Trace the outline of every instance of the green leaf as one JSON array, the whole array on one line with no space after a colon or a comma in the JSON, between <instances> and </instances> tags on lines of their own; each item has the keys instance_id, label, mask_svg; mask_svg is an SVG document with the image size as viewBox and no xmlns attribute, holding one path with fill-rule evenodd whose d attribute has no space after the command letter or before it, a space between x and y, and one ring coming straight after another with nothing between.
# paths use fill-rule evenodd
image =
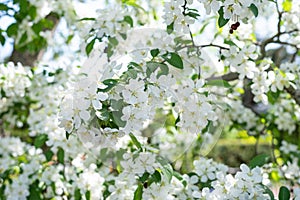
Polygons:
<instances>
[{"instance_id":1,"label":"green leaf","mask_svg":"<svg viewBox=\"0 0 300 200\"><path fill-rule=\"evenodd\" d=\"M223 80L219 80L221 79L217 80L210 80L206 82L206 85L215 86L223 87L227 88L231 88L232 87L227 81Z\"/></svg>"},{"instance_id":2,"label":"green leaf","mask_svg":"<svg viewBox=\"0 0 300 200\"><path fill-rule=\"evenodd\" d=\"M199 35L203 33L206 27L210 24L208 20L207 22L204 23L201 28L197 34L199 34Z\"/></svg>"},{"instance_id":3,"label":"green leaf","mask_svg":"<svg viewBox=\"0 0 300 200\"><path fill-rule=\"evenodd\" d=\"M112 46L117 46L119 42L118 41L116 38L117 37L109 37L108 39L110 44L114 45Z\"/></svg>"},{"instance_id":4,"label":"green leaf","mask_svg":"<svg viewBox=\"0 0 300 200\"><path fill-rule=\"evenodd\" d=\"M0 42L3 47L5 43L5 38L0 32Z\"/></svg>"},{"instance_id":5,"label":"green leaf","mask_svg":"<svg viewBox=\"0 0 300 200\"><path fill-rule=\"evenodd\" d=\"M103 121L109 121L110 119L110 114L107 108L105 107L101 109L100 112L101 113L100 116L98 116L99 119Z\"/></svg>"},{"instance_id":6,"label":"green leaf","mask_svg":"<svg viewBox=\"0 0 300 200\"><path fill-rule=\"evenodd\" d=\"M63 164L64 162L64 150L61 148L59 148L57 152L57 156L58 162Z\"/></svg>"},{"instance_id":7,"label":"green leaf","mask_svg":"<svg viewBox=\"0 0 300 200\"><path fill-rule=\"evenodd\" d=\"M107 92L108 91L116 85L117 85L118 81L119 80L111 79L107 79L103 81L103 84L107 86L106 88L101 90L102 91Z\"/></svg>"},{"instance_id":8,"label":"green leaf","mask_svg":"<svg viewBox=\"0 0 300 200\"><path fill-rule=\"evenodd\" d=\"M95 18L89 18L85 17L87 18L82 18L77 21L95 21L97 19Z\"/></svg>"},{"instance_id":9,"label":"green leaf","mask_svg":"<svg viewBox=\"0 0 300 200\"><path fill-rule=\"evenodd\" d=\"M256 156L249 162L249 166L251 169L256 167L256 166L260 167L267 163L269 161L270 157L268 154L261 154Z\"/></svg>"},{"instance_id":10,"label":"green leaf","mask_svg":"<svg viewBox=\"0 0 300 200\"><path fill-rule=\"evenodd\" d=\"M195 19L197 19L200 15L198 13L194 12L188 12L186 15L191 17Z\"/></svg>"},{"instance_id":11,"label":"green leaf","mask_svg":"<svg viewBox=\"0 0 300 200\"><path fill-rule=\"evenodd\" d=\"M158 78L162 75L166 75L169 74L169 68L166 64L162 64L162 62L159 66L160 70L157 75L157 79Z\"/></svg>"},{"instance_id":12,"label":"green leaf","mask_svg":"<svg viewBox=\"0 0 300 200\"><path fill-rule=\"evenodd\" d=\"M5 11L7 11L9 8L6 4L2 3L0 3L0 10Z\"/></svg>"},{"instance_id":13,"label":"green leaf","mask_svg":"<svg viewBox=\"0 0 300 200\"><path fill-rule=\"evenodd\" d=\"M67 140L68 140L71 134L72 133L68 133L66 130L65 135Z\"/></svg>"},{"instance_id":14,"label":"green leaf","mask_svg":"<svg viewBox=\"0 0 300 200\"><path fill-rule=\"evenodd\" d=\"M151 176L149 180L150 183L155 182L156 183L160 183L161 181L161 176L160 172L156 170Z\"/></svg>"},{"instance_id":15,"label":"green leaf","mask_svg":"<svg viewBox=\"0 0 300 200\"><path fill-rule=\"evenodd\" d=\"M155 62L147 62L146 67L146 73L147 77L151 77L149 76L159 67L159 63Z\"/></svg>"},{"instance_id":16,"label":"green leaf","mask_svg":"<svg viewBox=\"0 0 300 200\"><path fill-rule=\"evenodd\" d=\"M124 3L130 6L132 6L142 10L145 12L147 11L142 7L136 3L136 0L122 0L122 3Z\"/></svg>"},{"instance_id":17,"label":"green leaf","mask_svg":"<svg viewBox=\"0 0 300 200\"><path fill-rule=\"evenodd\" d=\"M77 200L81 200L82 199L81 195L80 190L81 189L77 188L76 189L74 192L74 199Z\"/></svg>"},{"instance_id":18,"label":"green leaf","mask_svg":"<svg viewBox=\"0 0 300 200\"><path fill-rule=\"evenodd\" d=\"M219 12L218 24L219 28L221 28L226 25L229 21L231 19L225 19L224 16L224 9L223 11L224 6L223 6L219 9L218 14Z\"/></svg>"},{"instance_id":19,"label":"green leaf","mask_svg":"<svg viewBox=\"0 0 300 200\"><path fill-rule=\"evenodd\" d=\"M124 19L124 21L128 23L130 26L131 27L133 27L133 18L132 20L131 16L125 16Z\"/></svg>"},{"instance_id":20,"label":"green leaf","mask_svg":"<svg viewBox=\"0 0 300 200\"><path fill-rule=\"evenodd\" d=\"M40 191L40 189L38 185L38 181L35 181L34 183L29 186L29 192L30 192L28 197L26 198L29 200L42 200L41 195L42 191Z\"/></svg>"},{"instance_id":21,"label":"green leaf","mask_svg":"<svg viewBox=\"0 0 300 200\"><path fill-rule=\"evenodd\" d=\"M113 120L118 127L125 127L126 124L127 123L120 118L123 116L122 110L118 110L120 111L112 111Z\"/></svg>"},{"instance_id":22,"label":"green leaf","mask_svg":"<svg viewBox=\"0 0 300 200\"><path fill-rule=\"evenodd\" d=\"M155 48L157 49L152 49L150 52L150 53L153 58L157 56L159 53L159 49Z\"/></svg>"},{"instance_id":23,"label":"green leaf","mask_svg":"<svg viewBox=\"0 0 300 200\"><path fill-rule=\"evenodd\" d=\"M167 75L169 73L169 69L167 65L162 63L152 62L147 62L146 67L147 67L146 72L147 77L151 77L149 76L154 72L159 68L160 68L160 70L157 75L158 77L162 75Z\"/></svg>"},{"instance_id":24,"label":"green leaf","mask_svg":"<svg viewBox=\"0 0 300 200\"><path fill-rule=\"evenodd\" d=\"M290 200L290 192L288 188L284 186L281 186L279 191L279 195L278 196L279 200Z\"/></svg>"},{"instance_id":25,"label":"green leaf","mask_svg":"<svg viewBox=\"0 0 300 200\"><path fill-rule=\"evenodd\" d=\"M130 78L135 79L137 78L137 74L138 74L136 70L134 69L128 69L125 74L127 74Z\"/></svg>"},{"instance_id":26,"label":"green leaf","mask_svg":"<svg viewBox=\"0 0 300 200\"><path fill-rule=\"evenodd\" d=\"M271 200L275 200L274 194L273 193L270 189L270 188L262 184L261 185L264 189L266 194L268 194L270 196Z\"/></svg>"},{"instance_id":27,"label":"green leaf","mask_svg":"<svg viewBox=\"0 0 300 200\"><path fill-rule=\"evenodd\" d=\"M144 182L148 179L150 174L147 172L145 172L142 177L141 177L138 179L142 182Z\"/></svg>"},{"instance_id":28,"label":"green leaf","mask_svg":"<svg viewBox=\"0 0 300 200\"><path fill-rule=\"evenodd\" d=\"M47 162L51 161L54 154L51 150L49 150L44 153L47 161L49 161Z\"/></svg>"},{"instance_id":29,"label":"green leaf","mask_svg":"<svg viewBox=\"0 0 300 200\"><path fill-rule=\"evenodd\" d=\"M140 183L139 183L137 188L134 193L134 200L141 200L142 199L143 189L143 185Z\"/></svg>"},{"instance_id":30,"label":"green leaf","mask_svg":"<svg viewBox=\"0 0 300 200\"><path fill-rule=\"evenodd\" d=\"M238 47L233 41L228 39L224 39L224 44L227 44L231 46L237 46Z\"/></svg>"},{"instance_id":31,"label":"green leaf","mask_svg":"<svg viewBox=\"0 0 300 200\"><path fill-rule=\"evenodd\" d=\"M170 34L174 31L174 22L170 23L172 24L167 25L167 33Z\"/></svg>"},{"instance_id":32,"label":"green leaf","mask_svg":"<svg viewBox=\"0 0 300 200\"><path fill-rule=\"evenodd\" d=\"M142 150L142 145L141 144L137 139L131 132L129 135L133 143L138 149Z\"/></svg>"},{"instance_id":33,"label":"green leaf","mask_svg":"<svg viewBox=\"0 0 300 200\"><path fill-rule=\"evenodd\" d=\"M170 53L167 53L163 55L162 54L162 58L164 58L168 63L177 68L182 69L183 69L183 62L180 56L177 54L173 52L168 52Z\"/></svg>"},{"instance_id":34,"label":"green leaf","mask_svg":"<svg viewBox=\"0 0 300 200\"><path fill-rule=\"evenodd\" d=\"M6 31L8 36L11 37L14 35L16 35L16 34L18 30L18 24L16 23L14 23L9 26L8 27Z\"/></svg>"},{"instance_id":35,"label":"green leaf","mask_svg":"<svg viewBox=\"0 0 300 200\"><path fill-rule=\"evenodd\" d=\"M35 139L34 141L34 145L37 149L38 148L42 147L45 143L47 141L48 137L46 134L40 134L42 135L38 135Z\"/></svg>"},{"instance_id":36,"label":"green leaf","mask_svg":"<svg viewBox=\"0 0 300 200\"><path fill-rule=\"evenodd\" d=\"M18 45L22 46L27 40L28 39L27 34L28 33L24 32L21 37L19 41L19 44Z\"/></svg>"},{"instance_id":37,"label":"green leaf","mask_svg":"<svg viewBox=\"0 0 300 200\"><path fill-rule=\"evenodd\" d=\"M96 38L92 39L87 45L85 50L86 50L87 55L89 55L92 50L96 40Z\"/></svg>"},{"instance_id":38,"label":"green leaf","mask_svg":"<svg viewBox=\"0 0 300 200\"><path fill-rule=\"evenodd\" d=\"M277 101L278 97L279 99L280 92L278 91L275 93L271 91L270 90L267 94L268 100L273 106Z\"/></svg>"},{"instance_id":39,"label":"green leaf","mask_svg":"<svg viewBox=\"0 0 300 200\"><path fill-rule=\"evenodd\" d=\"M255 4L252 3L249 7L249 8L250 9L256 18L258 15L258 9Z\"/></svg>"},{"instance_id":40,"label":"green leaf","mask_svg":"<svg viewBox=\"0 0 300 200\"><path fill-rule=\"evenodd\" d=\"M121 110L125 104L123 100L119 99L120 100L111 99L110 102L111 108L114 110Z\"/></svg>"},{"instance_id":41,"label":"green leaf","mask_svg":"<svg viewBox=\"0 0 300 200\"><path fill-rule=\"evenodd\" d=\"M68 36L66 42L68 44L70 44L71 40L74 38L74 34L72 34Z\"/></svg>"},{"instance_id":42,"label":"green leaf","mask_svg":"<svg viewBox=\"0 0 300 200\"><path fill-rule=\"evenodd\" d=\"M90 191L86 191L85 195L86 199L86 200L90 200L91 198L91 192Z\"/></svg>"},{"instance_id":43,"label":"green leaf","mask_svg":"<svg viewBox=\"0 0 300 200\"><path fill-rule=\"evenodd\" d=\"M164 174L167 179L168 183L170 183L173 175L173 169L171 165L169 164L165 164L167 165L164 165L162 169L162 173Z\"/></svg>"},{"instance_id":44,"label":"green leaf","mask_svg":"<svg viewBox=\"0 0 300 200\"><path fill-rule=\"evenodd\" d=\"M28 10L29 14L30 18L31 16L31 19L35 19L37 15L37 8L34 6L30 6L29 11Z\"/></svg>"}]
</instances>

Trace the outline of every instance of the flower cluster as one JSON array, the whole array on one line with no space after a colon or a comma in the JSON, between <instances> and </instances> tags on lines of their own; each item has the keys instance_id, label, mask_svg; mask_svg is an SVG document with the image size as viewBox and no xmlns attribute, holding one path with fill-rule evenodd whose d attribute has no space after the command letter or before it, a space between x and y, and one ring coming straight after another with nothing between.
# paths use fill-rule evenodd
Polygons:
<instances>
[{"instance_id":1,"label":"flower cluster","mask_svg":"<svg viewBox=\"0 0 300 200\"><path fill-rule=\"evenodd\" d=\"M272 199L268 194L266 194L262 184L263 177L261 168L257 167L250 169L247 165L243 164L240 167L241 171L237 172L235 176L229 175L224 176L224 173L217 173L217 180L212 183L213 190L211 192L208 188L204 188L201 193L198 194L198 198L213 199Z\"/></svg>"},{"instance_id":2,"label":"flower cluster","mask_svg":"<svg viewBox=\"0 0 300 200\"><path fill-rule=\"evenodd\" d=\"M264 3L261 1L256 0L246 1L244 0L236 2L237 1L231 0L220 1L218 0L211 0L207 1L203 0L198 0L199 2L203 4L206 11L206 14L210 14L212 12L216 12L222 9L224 14L224 18L227 19L234 18L235 20L235 17L242 20L243 19L248 19L249 17L250 16L254 16L252 15L250 7L252 4L258 7Z\"/></svg>"},{"instance_id":3,"label":"flower cluster","mask_svg":"<svg viewBox=\"0 0 300 200\"><path fill-rule=\"evenodd\" d=\"M27 108L23 106L17 111L18 115L14 114L16 108L17 109L14 105L19 102L22 106L26 99L26 94L28 89L31 85L32 72L31 72L30 68L22 66L19 62L16 66L11 62L10 62L6 64L0 64L0 110L1 108L0 114L2 115L5 122L5 126L18 127L22 127L24 123L26 115L24 116L22 111L26 110Z\"/></svg>"},{"instance_id":4,"label":"flower cluster","mask_svg":"<svg viewBox=\"0 0 300 200\"><path fill-rule=\"evenodd\" d=\"M286 131L290 134L292 134L296 129L296 125L300 118L300 109L299 105L297 105L293 99L287 98L283 95L281 95L282 98L274 105L273 106L271 110L274 112L275 119L274 121L280 131Z\"/></svg>"},{"instance_id":5,"label":"flower cluster","mask_svg":"<svg viewBox=\"0 0 300 200\"><path fill-rule=\"evenodd\" d=\"M169 2L165 2L164 9L165 14L163 17L165 21L166 24L168 25L172 24L173 25L173 29L177 32L181 32L186 34L189 33L189 29L188 25L194 23L194 19L187 15L185 15L185 10L183 10L187 8L183 8L184 3L185 4L184 0L172 0ZM192 4L193 2L193 0L189 1L186 1L187 3Z\"/></svg>"},{"instance_id":6,"label":"flower cluster","mask_svg":"<svg viewBox=\"0 0 300 200\"><path fill-rule=\"evenodd\" d=\"M115 144L116 139L126 134L133 133L139 135L155 117L156 112L159 110L171 111L178 119L177 125L182 132L200 133L207 125L209 121L217 121L216 108L213 104L215 99L214 95L208 94L204 87L205 82L203 79L195 80L190 79L181 81L183 76L177 73L179 71L170 65L163 64L155 60L151 59L149 51L145 51L145 56L138 64L134 60L128 63L123 63L116 67L116 62L109 62L103 70L99 71L87 71L82 79L78 81L76 86L71 94L65 96L61 106L61 113L60 126L65 128L68 133L76 132L82 140L86 143L90 142L90 146L98 146L107 147ZM166 53L170 56L180 56L174 53ZM169 58L159 53L163 59L168 60ZM132 57L136 58L136 54Z\"/></svg>"},{"instance_id":7,"label":"flower cluster","mask_svg":"<svg viewBox=\"0 0 300 200\"><path fill-rule=\"evenodd\" d=\"M239 49L239 48L235 46L231 46L229 50L223 50L223 54L226 58L226 59L224 64L230 66L230 71L239 73L239 78L242 79L246 77L252 80L258 71L255 64L255 60L258 56L255 45L251 45L247 46L246 45L241 49Z\"/></svg>"},{"instance_id":8,"label":"flower cluster","mask_svg":"<svg viewBox=\"0 0 300 200\"><path fill-rule=\"evenodd\" d=\"M207 159L202 157L198 160L195 160L193 163L195 167L195 172L199 177L200 181L203 183L216 180L217 178L217 172L219 176L220 174L226 175L228 168L226 165L217 163L212 160L213 159Z\"/></svg>"}]
</instances>

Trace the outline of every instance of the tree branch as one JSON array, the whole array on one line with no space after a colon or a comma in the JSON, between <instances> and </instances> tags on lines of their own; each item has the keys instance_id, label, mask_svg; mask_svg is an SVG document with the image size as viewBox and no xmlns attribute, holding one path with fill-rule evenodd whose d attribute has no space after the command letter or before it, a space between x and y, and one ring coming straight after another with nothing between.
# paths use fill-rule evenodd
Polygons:
<instances>
[{"instance_id":1,"label":"tree branch","mask_svg":"<svg viewBox=\"0 0 300 200\"><path fill-rule=\"evenodd\" d=\"M213 76L206 79L206 80L210 81L208 80L219 80L232 81L237 80L239 76L239 74L237 73L230 72L230 73L220 76L215 76L217 77Z\"/></svg>"}]
</instances>

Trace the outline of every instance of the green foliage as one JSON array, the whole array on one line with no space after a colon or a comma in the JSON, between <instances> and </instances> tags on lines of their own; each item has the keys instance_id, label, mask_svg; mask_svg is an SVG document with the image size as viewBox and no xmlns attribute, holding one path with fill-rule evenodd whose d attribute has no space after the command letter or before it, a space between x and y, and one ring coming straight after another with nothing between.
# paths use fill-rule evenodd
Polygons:
<instances>
[{"instance_id":1,"label":"green foliage","mask_svg":"<svg viewBox=\"0 0 300 200\"><path fill-rule=\"evenodd\" d=\"M169 69L167 65L163 63L153 62L147 62L146 67L147 65L146 73L147 77L151 77L149 76L159 68L160 70L157 75L158 77L162 75L167 75L169 71Z\"/></svg>"},{"instance_id":2,"label":"green foliage","mask_svg":"<svg viewBox=\"0 0 300 200\"><path fill-rule=\"evenodd\" d=\"M5 37L3 35L1 29L0 31L0 43L3 47L5 43Z\"/></svg>"},{"instance_id":3,"label":"green foliage","mask_svg":"<svg viewBox=\"0 0 300 200\"><path fill-rule=\"evenodd\" d=\"M151 182L160 183L161 181L161 176L160 172L156 170L150 177L149 180L149 184L153 183Z\"/></svg>"},{"instance_id":4,"label":"green foliage","mask_svg":"<svg viewBox=\"0 0 300 200\"><path fill-rule=\"evenodd\" d=\"M61 148L59 148L57 152L57 158L58 162L64 164L64 157L65 153L63 149Z\"/></svg>"},{"instance_id":5,"label":"green foliage","mask_svg":"<svg viewBox=\"0 0 300 200\"><path fill-rule=\"evenodd\" d=\"M172 166L168 163L169 164L164 164L161 170L162 170L162 172L166 178L168 182L169 183L170 183L173 175L173 170Z\"/></svg>"},{"instance_id":6,"label":"green foliage","mask_svg":"<svg viewBox=\"0 0 300 200\"><path fill-rule=\"evenodd\" d=\"M85 194L85 196L86 200L90 200L91 198L91 192L89 191L88 190Z\"/></svg>"},{"instance_id":7,"label":"green foliage","mask_svg":"<svg viewBox=\"0 0 300 200\"><path fill-rule=\"evenodd\" d=\"M174 31L174 22L173 22L167 26L167 33L170 34Z\"/></svg>"},{"instance_id":8,"label":"green foliage","mask_svg":"<svg viewBox=\"0 0 300 200\"><path fill-rule=\"evenodd\" d=\"M46 134L40 134L42 135L38 135L35 139L34 141L34 145L37 149L38 148L42 147L45 143L47 141L48 137Z\"/></svg>"},{"instance_id":9,"label":"green foliage","mask_svg":"<svg viewBox=\"0 0 300 200\"><path fill-rule=\"evenodd\" d=\"M131 139L131 140L136 147L141 150L142 150L142 145L141 144L137 139L131 132L129 135Z\"/></svg>"},{"instance_id":10,"label":"green foliage","mask_svg":"<svg viewBox=\"0 0 300 200\"><path fill-rule=\"evenodd\" d=\"M29 190L30 194L28 198L26 199L31 200L42 200L41 191L40 187L38 186L39 182L37 181L36 181L34 183L29 186Z\"/></svg>"},{"instance_id":11,"label":"green foliage","mask_svg":"<svg viewBox=\"0 0 300 200\"><path fill-rule=\"evenodd\" d=\"M6 4L2 3L0 3L0 11L8 11L9 9L9 8Z\"/></svg>"},{"instance_id":12,"label":"green foliage","mask_svg":"<svg viewBox=\"0 0 300 200\"><path fill-rule=\"evenodd\" d=\"M268 194L271 200L275 200L274 194L273 193L270 189L269 187L268 189L268 187L264 185L260 185L264 188L266 194Z\"/></svg>"},{"instance_id":13,"label":"green foliage","mask_svg":"<svg viewBox=\"0 0 300 200\"><path fill-rule=\"evenodd\" d=\"M162 58L166 59L164 60L166 61L173 66L179 69L183 69L183 62L180 56L176 53L172 52L169 52L167 53L163 55L162 54Z\"/></svg>"},{"instance_id":14,"label":"green foliage","mask_svg":"<svg viewBox=\"0 0 300 200\"><path fill-rule=\"evenodd\" d=\"M157 56L159 53L159 49L155 48L157 49L152 49L150 52L150 53L153 58Z\"/></svg>"},{"instance_id":15,"label":"green foliage","mask_svg":"<svg viewBox=\"0 0 300 200\"><path fill-rule=\"evenodd\" d=\"M81 195L80 190L78 187L74 192L74 199L77 200L81 200L82 199Z\"/></svg>"},{"instance_id":16,"label":"green foliage","mask_svg":"<svg viewBox=\"0 0 300 200\"><path fill-rule=\"evenodd\" d=\"M279 200L290 200L290 192L288 188L284 186L281 186L279 191L279 195L278 196Z\"/></svg>"},{"instance_id":17,"label":"green foliage","mask_svg":"<svg viewBox=\"0 0 300 200\"><path fill-rule=\"evenodd\" d=\"M133 20L131 16L125 16L124 19L125 23L126 22L131 26L129 27L133 27Z\"/></svg>"},{"instance_id":18,"label":"green foliage","mask_svg":"<svg viewBox=\"0 0 300 200\"><path fill-rule=\"evenodd\" d=\"M86 49L86 54L89 55L90 54L92 50L94 45L97 38L95 38L91 40L87 45L85 51Z\"/></svg>"},{"instance_id":19,"label":"green foliage","mask_svg":"<svg viewBox=\"0 0 300 200\"><path fill-rule=\"evenodd\" d=\"M199 11L196 9L187 8L187 12L185 14L186 16L190 16L192 18L196 19L201 15L197 12Z\"/></svg>"},{"instance_id":20,"label":"green foliage","mask_svg":"<svg viewBox=\"0 0 300 200\"><path fill-rule=\"evenodd\" d=\"M103 84L107 86L106 88L100 90L100 91L105 92L109 91L111 89L115 86L117 85L118 81L119 80L111 79L107 79L103 81Z\"/></svg>"},{"instance_id":21,"label":"green foliage","mask_svg":"<svg viewBox=\"0 0 300 200\"><path fill-rule=\"evenodd\" d=\"M210 80L206 82L206 85L211 86L217 86L221 87L230 88L232 87L227 81L218 79L219 80Z\"/></svg>"},{"instance_id":22,"label":"green foliage","mask_svg":"<svg viewBox=\"0 0 300 200\"><path fill-rule=\"evenodd\" d=\"M268 163L269 159L270 161L270 156L267 154L261 154L259 155L258 155L252 159L249 163L249 167L251 168L260 167L267 163Z\"/></svg>"},{"instance_id":23,"label":"green foliage","mask_svg":"<svg viewBox=\"0 0 300 200\"><path fill-rule=\"evenodd\" d=\"M123 114L121 109L117 111L112 111L112 116L111 118L116 125L120 127L124 127L126 124L127 123L120 118L124 115Z\"/></svg>"},{"instance_id":24,"label":"green foliage","mask_svg":"<svg viewBox=\"0 0 300 200\"><path fill-rule=\"evenodd\" d=\"M122 4L123 3L130 6L137 8L145 12L146 12L144 8L137 4L136 0L122 0Z\"/></svg>"},{"instance_id":25,"label":"green foliage","mask_svg":"<svg viewBox=\"0 0 300 200\"><path fill-rule=\"evenodd\" d=\"M6 32L9 38L10 37L11 37L17 34L18 28L18 24L17 23L13 23L9 26L8 27L6 31Z\"/></svg>"},{"instance_id":26,"label":"green foliage","mask_svg":"<svg viewBox=\"0 0 300 200\"><path fill-rule=\"evenodd\" d=\"M255 4L252 3L249 8L251 10L255 17L259 16L258 15L258 9Z\"/></svg>"},{"instance_id":27,"label":"green foliage","mask_svg":"<svg viewBox=\"0 0 300 200\"><path fill-rule=\"evenodd\" d=\"M218 14L219 12L218 24L219 28L221 28L226 25L229 21L231 19L225 19L224 16L224 10L223 9L224 7L223 6L219 9Z\"/></svg>"},{"instance_id":28,"label":"green foliage","mask_svg":"<svg viewBox=\"0 0 300 200\"><path fill-rule=\"evenodd\" d=\"M134 197L133 200L142 200L143 189L143 185L140 183L139 183L137 188L134 193Z\"/></svg>"}]
</instances>

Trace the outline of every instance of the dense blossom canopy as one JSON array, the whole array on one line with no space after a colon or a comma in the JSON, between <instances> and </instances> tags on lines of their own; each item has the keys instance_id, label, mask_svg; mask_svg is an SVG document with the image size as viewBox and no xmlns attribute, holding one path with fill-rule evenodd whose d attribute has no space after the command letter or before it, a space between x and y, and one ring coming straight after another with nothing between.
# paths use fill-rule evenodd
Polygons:
<instances>
[{"instance_id":1,"label":"dense blossom canopy","mask_svg":"<svg viewBox=\"0 0 300 200\"><path fill-rule=\"evenodd\" d=\"M0 199L135 199L263 199L300 199L299 135L300 131L300 67L299 63L300 33L300 2L293 0L173 0L160 1L119 0L96 3L92 1L18 0L4 1L0 5L0 60ZM206 157L219 138L226 138L226 135L240 135L256 142L255 157L235 168ZM260 154L257 150L260 141L270 146L270 152ZM5 56L7 46L13 49L10 55ZM87 4L92 4L87 10L83 9ZM277 193L276 186L281 186Z\"/></svg>"}]
</instances>

